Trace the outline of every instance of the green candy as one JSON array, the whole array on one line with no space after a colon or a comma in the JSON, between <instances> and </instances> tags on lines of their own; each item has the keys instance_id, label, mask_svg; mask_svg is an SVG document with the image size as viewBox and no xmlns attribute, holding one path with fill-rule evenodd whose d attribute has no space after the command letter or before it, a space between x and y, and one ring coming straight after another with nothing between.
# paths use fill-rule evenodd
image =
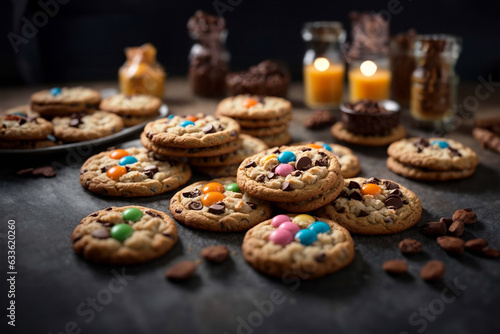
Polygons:
<instances>
[{"instance_id":1,"label":"green candy","mask_svg":"<svg viewBox=\"0 0 500 334\"><path fill-rule=\"evenodd\" d=\"M225 189L227 190L225 191L240 192L240 189L237 183L231 183L227 185L226 185Z\"/></svg>"},{"instance_id":2,"label":"green candy","mask_svg":"<svg viewBox=\"0 0 500 334\"><path fill-rule=\"evenodd\" d=\"M111 237L117 240L122 242L128 238L133 234L133 230L131 226L127 224L118 224L113 226L111 229L110 233Z\"/></svg>"},{"instance_id":3,"label":"green candy","mask_svg":"<svg viewBox=\"0 0 500 334\"><path fill-rule=\"evenodd\" d=\"M136 208L129 208L125 210L124 210L122 214L122 218L126 221L131 221L136 222L140 220L143 216L143 212L140 210Z\"/></svg>"}]
</instances>

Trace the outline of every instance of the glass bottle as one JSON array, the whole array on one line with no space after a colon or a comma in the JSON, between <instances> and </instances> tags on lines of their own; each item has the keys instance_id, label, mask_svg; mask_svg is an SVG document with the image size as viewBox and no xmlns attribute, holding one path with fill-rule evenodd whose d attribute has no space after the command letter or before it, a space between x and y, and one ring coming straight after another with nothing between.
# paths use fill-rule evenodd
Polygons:
<instances>
[{"instance_id":1,"label":"glass bottle","mask_svg":"<svg viewBox=\"0 0 500 334\"><path fill-rule=\"evenodd\" d=\"M415 68L414 45L416 34L415 30L412 29L405 33L401 33L391 38L390 43L390 59L392 76L391 85L391 98L404 107L409 107L412 75Z\"/></svg>"},{"instance_id":2,"label":"glass bottle","mask_svg":"<svg viewBox=\"0 0 500 334\"><path fill-rule=\"evenodd\" d=\"M306 44L307 49L303 61L303 67L305 98L305 104L310 108L323 108L330 109L338 107L342 101L344 85L345 69L345 64L341 54L341 45L345 42L346 34L341 23L332 21L328 22L310 22L305 24L302 31L302 37Z\"/></svg>"}]
</instances>

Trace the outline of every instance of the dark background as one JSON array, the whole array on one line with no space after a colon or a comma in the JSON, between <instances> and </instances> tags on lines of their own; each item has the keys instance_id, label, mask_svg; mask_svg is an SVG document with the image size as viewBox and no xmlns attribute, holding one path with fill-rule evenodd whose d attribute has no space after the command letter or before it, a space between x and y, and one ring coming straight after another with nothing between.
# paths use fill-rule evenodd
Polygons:
<instances>
[{"instance_id":1,"label":"dark background","mask_svg":"<svg viewBox=\"0 0 500 334\"><path fill-rule=\"evenodd\" d=\"M116 79L118 69L124 62L123 48L151 42L158 47L158 58L170 75L185 75L187 68L187 56L192 43L185 28L188 18L199 8L216 15L213 0L195 1L140 0L62 0L57 14L49 20L27 44L20 45L20 51L16 55L6 35L11 31L19 34L22 27L21 17L25 17L32 23L34 14L42 9L36 0L0 0L0 28L2 32L0 44L0 85L7 86L35 83ZM268 58L287 63L295 80L301 79L301 65L304 49L300 33L303 22L315 20L339 20L350 31L348 13L353 10L379 11L387 8L389 0L337 1L319 1L218 0L222 3L237 3L234 7L223 14L229 29L229 34L227 46L232 55L231 69L242 69ZM391 17L391 34L414 28L421 33L449 33L463 36L464 49L456 69L463 81L473 81L480 75L493 74L498 79L500 71L500 19L500 1L490 0L400 0L401 12ZM52 2L57 0L40 0L44 2Z\"/></svg>"}]
</instances>

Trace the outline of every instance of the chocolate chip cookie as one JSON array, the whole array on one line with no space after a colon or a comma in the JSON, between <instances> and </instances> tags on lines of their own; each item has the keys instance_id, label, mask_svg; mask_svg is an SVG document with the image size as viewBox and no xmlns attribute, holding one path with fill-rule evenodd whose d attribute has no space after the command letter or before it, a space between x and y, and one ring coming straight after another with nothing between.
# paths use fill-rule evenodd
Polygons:
<instances>
[{"instance_id":1,"label":"chocolate chip cookie","mask_svg":"<svg viewBox=\"0 0 500 334\"><path fill-rule=\"evenodd\" d=\"M25 117L15 114L6 115L0 116L0 141L20 141L39 140L46 139L47 136L53 132L53 125L48 121L39 117Z\"/></svg>"},{"instance_id":2,"label":"chocolate chip cookie","mask_svg":"<svg viewBox=\"0 0 500 334\"><path fill-rule=\"evenodd\" d=\"M101 110L115 113L123 118L125 126L132 126L147 121L147 120L157 116L162 103L160 99L151 95L133 95L129 96L124 94L117 94L104 99L100 104L100 108Z\"/></svg>"},{"instance_id":3,"label":"chocolate chip cookie","mask_svg":"<svg viewBox=\"0 0 500 334\"><path fill-rule=\"evenodd\" d=\"M243 95L236 95L238 96L229 97L221 101L218 106L215 115L222 116L234 117L238 119L251 120L262 120L271 121L274 119L283 119L288 119L291 114L292 106L290 102L282 98L269 96Z\"/></svg>"},{"instance_id":4,"label":"chocolate chip cookie","mask_svg":"<svg viewBox=\"0 0 500 334\"><path fill-rule=\"evenodd\" d=\"M54 125L54 135L58 138L66 142L78 142L91 140L108 136L123 130L123 122L121 118L113 113L102 111L98 111L90 114L84 112L71 114L71 116L59 117L55 117L52 121Z\"/></svg>"},{"instance_id":5,"label":"chocolate chip cookie","mask_svg":"<svg viewBox=\"0 0 500 334\"><path fill-rule=\"evenodd\" d=\"M163 255L169 251L178 240L177 229L174 221L166 213L140 206L127 206L123 207L112 207L92 213L81 221L71 235L71 239L74 251L84 259L88 261L113 265L129 265L142 263L150 261Z\"/></svg>"},{"instance_id":6,"label":"chocolate chip cookie","mask_svg":"<svg viewBox=\"0 0 500 334\"><path fill-rule=\"evenodd\" d=\"M91 111L97 110L102 97L99 92L90 88L82 87L63 88L55 87L55 88L44 90L36 93L31 96L31 109L43 116L65 116L76 112Z\"/></svg>"}]
</instances>

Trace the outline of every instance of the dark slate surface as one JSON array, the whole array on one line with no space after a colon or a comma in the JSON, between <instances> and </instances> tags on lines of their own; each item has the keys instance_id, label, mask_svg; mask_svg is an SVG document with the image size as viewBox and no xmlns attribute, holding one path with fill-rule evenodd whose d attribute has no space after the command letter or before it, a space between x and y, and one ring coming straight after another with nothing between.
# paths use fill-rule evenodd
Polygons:
<instances>
[{"instance_id":1,"label":"dark slate surface","mask_svg":"<svg viewBox=\"0 0 500 334\"><path fill-rule=\"evenodd\" d=\"M225 234L204 232L178 225L180 240L170 253L148 264L124 268L90 264L74 255L69 239L70 233L83 217L92 212L113 205L137 204L168 212L170 194L149 198L128 199L99 197L84 190L77 181L82 158L66 155L56 159L64 165L53 179L21 177L15 175L16 169L52 163L53 157L30 157L25 159L1 156L0 211L1 218L2 310L6 308L6 225L8 218L16 221L17 270L16 295L18 333L128 333L286 333L324 332L339 333L499 333L498 308L500 304L500 260L485 259L466 254L454 258L441 250L433 239L422 236L417 227L393 236L355 236L356 254L353 264L339 273L309 282L271 279L255 272L242 258L240 247L244 233ZM421 199L424 209L420 224L454 214L455 209L473 207L481 222L468 228L464 238L486 237L492 247L500 248L500 156L484 150L469 136L456 132L450 136L467 144L479 153L481 163L473 177L465 180L444 183L418 182L406 179L392 173L385 166L385 148L352 147L361 159L364 177L376 176L400 182L415 192ZM165 280L163 273L169 265L182 260L195 260L203 246L225 244L234 252L230 261L220 265L201 264L194 279L183 284L175 284ZM425 254L408 258L409 275L399 278L389 277L380 267L386 259L404 258L397 249L398 241L409 236L423 242ZM420 267L430 259L441 259L447 266L445 282L425 284L419 277ZM305 131L296 120L291 128L295 140L321 139L332 141L328 131ZM123 272L133 277L122 286L110 286L116 273ZM99 298L95 311L87 304ZM2 329L7 319L2 313Z\"/></svg>"}]
</instances>

